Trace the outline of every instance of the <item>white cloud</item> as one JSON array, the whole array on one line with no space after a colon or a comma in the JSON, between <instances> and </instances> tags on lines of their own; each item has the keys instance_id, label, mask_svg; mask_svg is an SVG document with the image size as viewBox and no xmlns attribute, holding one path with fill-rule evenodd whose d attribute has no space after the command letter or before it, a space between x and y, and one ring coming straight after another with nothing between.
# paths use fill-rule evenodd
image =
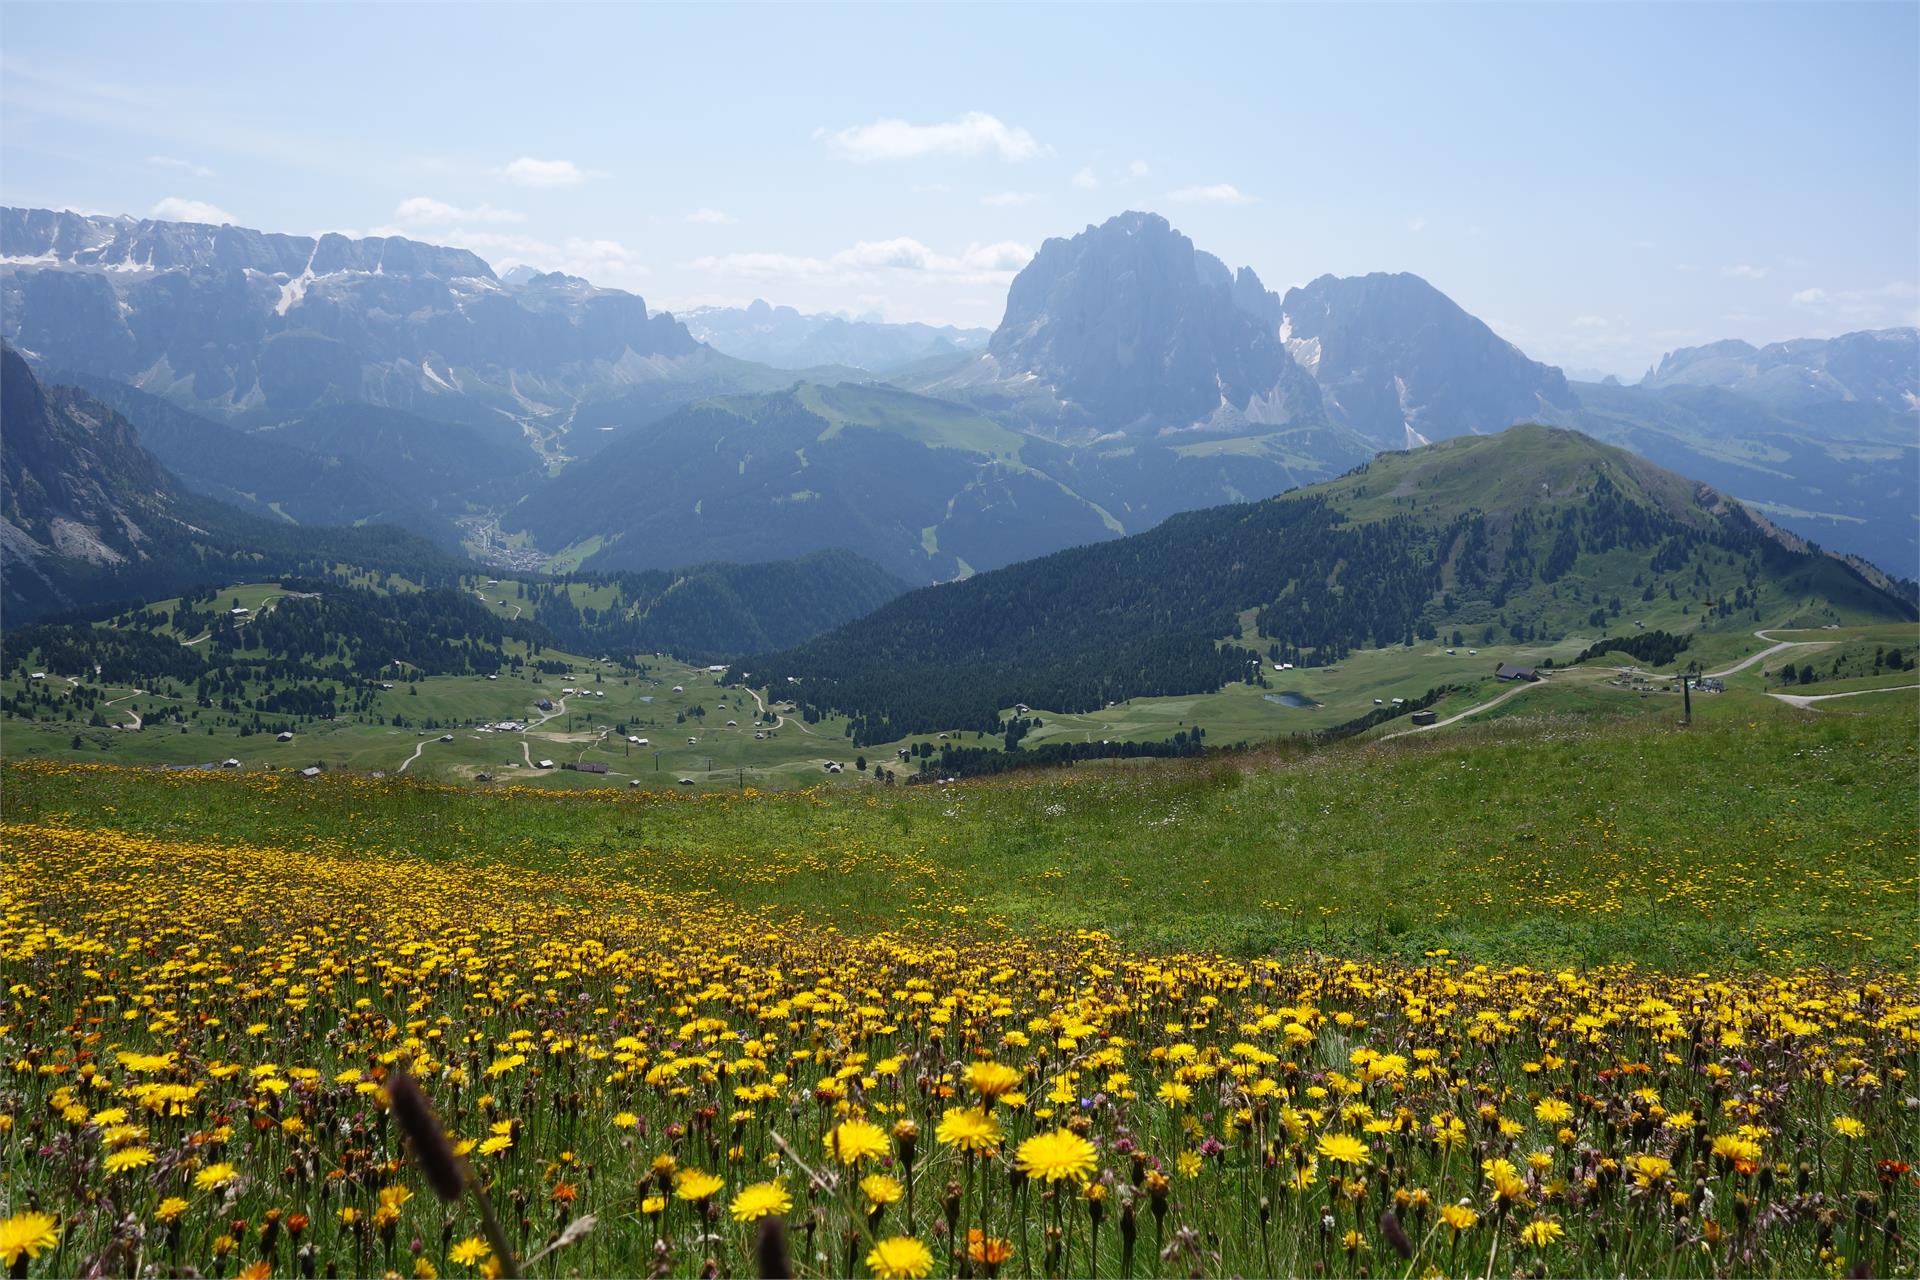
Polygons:
<instances>
[{"instance_id":1,"label":"white cloud","mask_svg":"<svg viewBox=\"0 0 1920 1280\"><path fill-rule=\"evenodd\" d=\"M169 196L158 201L149 211L149 217L167 220L218 225L235 223L233 215L210 203L176 196Z\"/></svg>"},{"instance_id":2,"label":"white cloud","mask_svg":"<svg viewBox=\"0 0 1920 1280\"><path fill-rule=\"evenodd\" d=\"M1920 288L1911 282L1896 281L1879 286L1847 289L1805 288L1791 294L1792 302L1834 325L1856 327L1880 327L1915 324L1920 318L1920 310L1914 306L1916 298L1920 298Z\"/></svg>"},{"instance_id":3,"label":"white cloud","mask_svg":"<svg viewBox=\"0 0 1920 1280\"><path fill-rule=\"evenodd\" d=\"M425 224L448 224L468 222L489 223L517 223L526 221L526 215L514 210L497 208L484 204L470 208L457 206L424 196L416 196L402 201L396 208L394 216L404 223Z\"/></svg>"},{"instance_id":4,"label":"white cloud","mask_svg":"<svg viewBox=\"0 0 1920 1280\"><path fill-rule=\"evenodd\" d=\"M499 170L499 177L515 185L538 188L551 188L577 186L593 175L567 160L545 160L520 156Z\"/></svg>"},{"instance_id":5,"label":"white cloud","mask_svg":"<svg viewBox=\"0 0 1920 1280\"><path fill-rule=\"evenodd\" d=\"M914 184L910 189L915 193L929 193L940 194L949 193L952 189L949 184L941 183L931 183L927 184Z\"/></svg>"},{"instance_id":6,"label":"white cloud","mask_svg":"<svg viewBox=\"0 0 1920 1280\"><path fill-rule=\"evenodd\" d=\"M739 219L721 210L713 208L701 208L688 213L684 219L685 223L700 225L736 225Z\"/></svg>"},{"instance_id":7,"label":"white cloud","mask_svg":"<svg viewBox=\"0 0 1920 1280\"><path fill-rule=\"evenodd\" d=\"M1573 318L1570 322L1574 328L1605 328L1609 322L1603 317L1595 315L1581 315Z\"/></svg>"},{"instance_id":8,"label":"white cloud","mask_svg":"<svg viewBox=\"0 0 1920 1280\"><path fill-rule=\"evenodd\" d=\"M981 203L987 206L1001 208L1020 207L1037 201L1042 198L1038 193L1017 191L1003 191L982 197Z\"/></svg>"},{"instance_id":9,"label":"white cloud","mask_svg":"<svg viewBox=\"0 0 1920 1280\"><path fill-rule=\"evenodd\" d=\"M921 158L930 155L949 154L969 157L991 152L1008 161L1025 161L1043 154L1045 148L1024 128L1008 125L992 115L974 110L947 122L919 126L900 119L885 119L844 129L826 136L831 144L846 157L860 163Z\"/></svg>"},{"instance_id":10,"label":"white cloud","mask_svg":"<svg viewBox=\"0 0 1920 1280\"><path fill-rule=\"evenodd\" d=\"M1191 186L1168 192L1167 198L1176 202L1191 203L1245 204L1252 202L1253 198L1242 193L1233 184L1219 183L1209 185Z\"/></svg>"},{"instance_id":11,"label":"white cloud","mask_svg":"<svg viewBox=\"0 0 1920 1280\"><path fill-rule=\"evenodd\" d=\"M175 157L157 154L146 157L146 163L151 166L169 169L203 179L214 176L214 171L205 166Z\"/></svg>"},{"instance_id":12,"label":"white cloud","mask_svg":"<svg viewBox=\"0 0 1920 1280\"><path fill-rule=\"evenodd\" d=\"M1149 169L1147 162L1137 159L1129 164L1129 176L1133 178L1142 178L1148 175Z\"/></svg>"},{"instance_id":13,"label":"white cloud","mask_svg":"<svg viewBox=\"0 0 1920 1280\"><path fill-rule=\"evenodd\" d=\"M1091 190L1096 188L1100 185L1097 177L1091 167L1084 167L1074 175L1071 180L1075 187L1086 190Z\"/></svg>"},{"instance_id":14,"label":"white cloud","mask_svg":"<svg viewBox=\"0 0 1920 1280\"><path fill-rule=\"evenodd\" d=\"M943 254L910 237L898 237L888 240L859 242L827 257L761 251L709 256L696 259L687 265L698 271L763 279L798 278L847 284L868 282L897 273L912 273L966 283L1002 283L1032 259L1032 247L1011 241L969 245L958 254Z\"/></svg>"},{"instance_id":15,"label":"white cloud","mask_svg":"<svg viewBox=\"0 0 1920 1280\"><path fill-rule=\"evenodd\" d=\"M1408 229L1412 232L1417 233L1424 231L1429 224L1429 220L1423 215L1417 215L1407 220Z\"/></svg>"},{"instance_id":16,"label":"white cloud","mask_svg":"<svg viewBox=\"0 0 1920 1280\"><path fill-rule=\"evenodd\" d=\"M1757 281L1766 278L1770 273L1770 268L1745 264L1722 267L1722 277Z\"/></svg>"}]
</instances>

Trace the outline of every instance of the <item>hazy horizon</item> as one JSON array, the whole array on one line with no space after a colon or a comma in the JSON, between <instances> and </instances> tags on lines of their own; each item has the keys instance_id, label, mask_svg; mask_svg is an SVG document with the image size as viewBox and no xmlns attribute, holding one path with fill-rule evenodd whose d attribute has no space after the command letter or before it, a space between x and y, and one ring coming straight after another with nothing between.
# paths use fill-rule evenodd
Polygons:
<instances>
[{"instance_id":1,"label":"hazy horizon","mask_svg":"<svg viewBox=\"0 0 1920 1280\"><path fill-rule=\"evenodd\" d=\"M1731 337L1759 343L1914 323L1920 314L1918 9L1911 5L1037 9L785 7L781 9L15 5L6 12L0 196L8 204L234 223L270 231L384 233L473 249L501 271L521 262L637 292L662 310L765 301L815 311L988 327L999 321L1008 281L1039 245L1131 208L1160 212L1204 249L1281 291L1325 273L1417 272L1537 360L1634 379L1666 350Z\"/></svg>"}]
</instances>

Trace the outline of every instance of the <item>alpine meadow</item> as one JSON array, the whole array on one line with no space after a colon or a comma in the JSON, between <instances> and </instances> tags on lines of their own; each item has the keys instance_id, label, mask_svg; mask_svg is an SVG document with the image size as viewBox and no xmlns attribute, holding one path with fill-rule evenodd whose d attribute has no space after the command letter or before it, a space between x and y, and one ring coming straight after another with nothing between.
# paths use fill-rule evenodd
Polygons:
<instances>
[{"instance_id":1,"label":"alpine meadow","mask_svg":"<svg viewBox=\"0 0 1920 1280\"><path fill-rule=\"evenodd\" d=\"M0 87L0 1259L10 1280L622 1277L1005 1280L1174 1277L1779 1280L1920 1275L1920 188L1920 7L1899 3L1087 5L125 3L12 0Z\"/></svg>"}]
</instances>

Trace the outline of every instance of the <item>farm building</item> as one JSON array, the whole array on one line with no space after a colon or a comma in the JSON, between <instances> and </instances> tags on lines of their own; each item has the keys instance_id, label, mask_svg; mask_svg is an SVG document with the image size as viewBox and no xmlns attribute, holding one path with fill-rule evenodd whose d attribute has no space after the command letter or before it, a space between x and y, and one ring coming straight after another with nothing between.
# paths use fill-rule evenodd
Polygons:
<instances>
[{"instance_id":1,"label":"farm building","mask_svg":"<svg viewBox=\"0 0 1920 1280\"><path fill-rule=\"evenodd\" d=\"M545 697L534 700L536 708L542 711L549 711L553 710L553 702Z\"/></svg>"},{"instance_id":2,"label":"farm building","mask_svg":"<svg viewBox=\"0 0 1920 1280\"><path fill-rule=\"evenodd\" d=\"M300 776L307 778L311 778L319 776L322 771L318 766L309 766L300 770Z\"/></svg>"},{"instance_id":3,"label":"farm building","mask_svg":"<svg viewBox=\"0 0 1920 1280\"><path fill-rule=\"evenodd\" d=\"M537 762L536 767L540 769L552 769L555 763L550 759L543 759Z\"/></svg>"},{"instance_id":4,"label":"farm building","mask_svg":"<svg viewBox=\"0 0 1920 1280\"><path fill-rule=\"evenodd\" d=\"M1412 713L1411 719L1413 724L1417 726L1431 726L1437 722L1437 714L1431 710L1419 710Z\"/></svg>"},{"instance_id":5,"label":"farm building","mask_svg":"<svg viewBox=\"0 0 1920 1280\"><path fill-rule=\"evenodd\" d=\"M1535 681L1539 679L1536 669L1529 667L1522 667L1502 662L1497 668L1495 674L1497 679L1504 681Z\"/></svg>"},{"instance_id":6,"label":"farm building","mask_svg":"<svg viewBox=\"0 0 1920 1280\"><path fill-rule=\"evenodd\" d=\"M296 735L291 731L282 731L277 736L277 741L284 742L292 741Z\"/></svg>"}]
</instances>

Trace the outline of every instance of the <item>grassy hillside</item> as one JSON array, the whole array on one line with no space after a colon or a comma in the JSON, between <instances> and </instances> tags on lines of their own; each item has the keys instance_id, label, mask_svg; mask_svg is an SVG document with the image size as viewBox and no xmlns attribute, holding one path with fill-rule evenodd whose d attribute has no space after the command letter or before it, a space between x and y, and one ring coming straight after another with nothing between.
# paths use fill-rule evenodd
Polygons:
<instances>
[{"instance_id":1,"label":"grassy hillside","mask_svg":"<svg viewBox=\"0 0 1920 1280\"><path fill-rule=\"evenodd\" d=\"M1573 432L1527 426L1382 457L1338 480L1264 502L1183 514L1142 535L1068 551L903 597L868 617L789 652L753 659L755 676L793 687L803 708L853 717L858 743L941 729L993 729L1016 702L1079 713L1142 697L1212 693L1240 680L1270 681L1275 664L1325 668L1371 648L1545 643L1647 629L1692 633L1747 632L1756 627L1911 619L1915 606L1876 577L1778 533L1724 496Z\"/></svg>"},{"instance_id":2,"label":"grassy hillside","mask_svg":"<svg viewBox=\"0 0 1920 1280\"><path fill-rule=\"evenodd\" d=\"M1256 952L1304 947L1415 958L1438 947L1494 963L1638 962L1664 967L1913 961L1910 907L1916 890L1913 699L1834 714L1752 704L1680 731L1668 720L1493 724L1449 734L1287 749L1234 760L1053 772L956 788L817 788L793 795L603 798L445 789L389 779L73 772L69 765L6 764L9 821L67 823L214 841L353 847L364 857L396 849L467 866L569 867L582 857L661 892L713 894L744 909L795 912L849 929L872 928L926 908L968 925L1030 931L1102 929L1133 946Z\"/></svg>"},{"instance_id":3,"label":"grassy hillside","mask_svg":"<svg viewBox=\"0 0 1920 1280\"><path fill-rule=\"evenodd\" d=\"M771 393L706 400L667 416L607 427L608 442L500 517L505 528L543 548L551 565L601 570L672 567L713 559L764 560L835 546L855 549L912 582L945 580L1152 526L1171 514L1224 501L1264 497L1328 475L1323 429L1271 430L1248 436L1105 441L1069 448L1009 429L975 409L873 383L798 382ZM571 435L594 431L605 410L584 410ZM672 503L635 501L661 492L673 495Z\"/></svg>"}]
</instances>

